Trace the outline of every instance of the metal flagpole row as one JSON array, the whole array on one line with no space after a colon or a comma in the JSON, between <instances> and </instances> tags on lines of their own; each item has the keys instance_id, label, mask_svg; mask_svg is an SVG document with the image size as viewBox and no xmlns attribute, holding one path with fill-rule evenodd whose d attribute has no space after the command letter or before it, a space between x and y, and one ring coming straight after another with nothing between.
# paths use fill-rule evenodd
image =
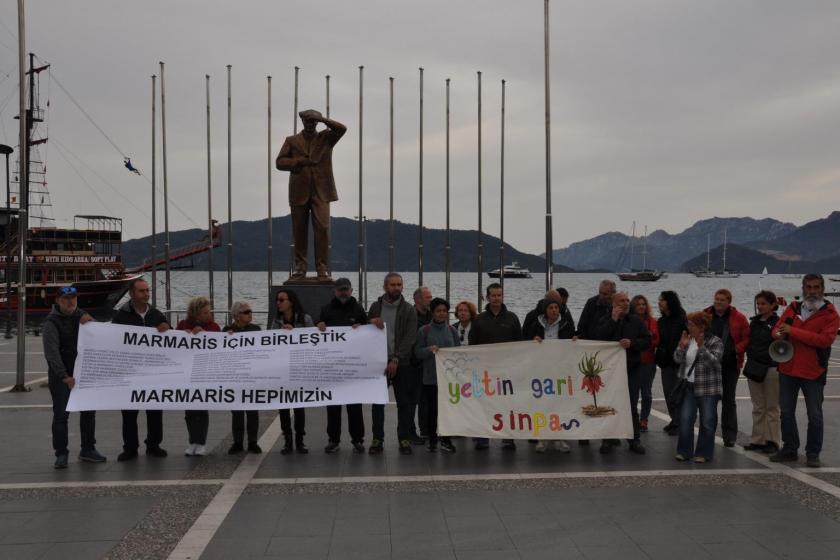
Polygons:
<instances>
[{"instance_id":1,"label":"metal flagpole row","mask_svg":"<svg viewBox=\"0 0 840 560\"><path fill-rule=\"evenodd\" d=\"M451 278L451 240L450 217L450 80L448 77L445 81L446 106L445 111L445 179L446 201L446 234L445 257L445 288L446 300L450 302Z\"/></svg>"},{"instance_id":2,"label":"metal flagpole row","mask_svg":"<svg viewBox=\"0 0 840 560\"><path fill-rule=\"evenodd\" d=\"M419 213L418 236L418 282L419 286L423 286L423 272L424 268L423 253L423 174L423 114L424 107L423 88L423 82L424 70L421 66L419 69L419 175Z\"/></svg>"},{"instance_id":3,"label":"metal flagpole row","mask_svg":"<svg viewBox=\"0 0 840 560\"><path fill-rule=\"evenodd\" d=\"M294 81L293 104L293 134L297 134L298 112L299 78L300 67L296 66L294 68ZM289 272L289 277L291 277L295 270L295 249L294 234L291 217L291 208L290 210L290 215L289 258L288 268ZM305 247L303 251L307 250Z\"/></svg>"},{"instance_id":4,"label":"metal flagpole row","mask_svg":"<svg viewBox=\"0 0 840 560\"><path fill-rule=\"evenodd\" d=\"M506 82L503 78L501 81L501 120L500 143L501 147L500 152L500 234L499 257L499 261L500 283L504 289L504 277L505 279L504 268L505 264L504 259L504 212L505 208L504 189L504 166L505 162L504 157L505 121L505 88Z\"/></svg>"},{"instance_id":5,"label":"metal flagpole row","mask_svg":"<svg viewBox=\"0 0 840 560\"><path fill-rule=\"evenodd\" d=\"M359 124L358 167L358 184L359 188L358 197L358 202L359 206L358 211L358 287L361 298L363 293L363 270L364 248L363 215L363 73L364 67L359 65Z\"/></svg>"},{"instance_id":6,"label":"metal flagpole row","mask_svg":"<svg viewBox=\"0 0 840 560\"><path fill-rule=\"evenodd\" d=\"M553 231L551 201L551 187L550 112L550 86L549 49L549 0L544 0L544 71L545 93L545 163L546 209L545 233L546 239L546 263L545 286L546 290L550 289L553 283Z\"/></svg>"},{"instance_id":7,"label":"metal flagpole row","mask_svg":"<svg viewBox=\"0 0 840 560\"><path fill-rule=\"evenodd\" d=\"M233 240L232 217L232 183L231 152L231 77L231 65L227 65L227 166L228 214L227 265L227 278L228 282L227 291L227 309L230 310L233 303Z\"/></svg>"},{"instance_id":8,"label":"metal flagpole row","mask_svg":"<svg viewBox=\"0 0 840 560\"><path fill-rule=\"evenodd\" d=\"M25 323L27 299L26 294L27 285L26 270L26 245L28 230L28 177L29 159L28 146L29 140L28 128L30 124L26 108L25 83L25 31L24 0L18 0L19 76L19 189L18 238L18 299L17 336L17 357L16 380L12 391L26 391L25 370L26 342Z\"/></svg>"},{"instance_id":9,"label":"metal flagpole row","mask_svg":"<svg viewBox=\"0 0 840 560\"><path fill-rule=\"evenodd\" d=\"M483 243L482 220L482 102L481 79L481 71L477 71L477 163L478 217L477 248L477 292L478 290L477 303L480 310L484 296L482 287L483 281Z\"/></svg>"}]
</instances>

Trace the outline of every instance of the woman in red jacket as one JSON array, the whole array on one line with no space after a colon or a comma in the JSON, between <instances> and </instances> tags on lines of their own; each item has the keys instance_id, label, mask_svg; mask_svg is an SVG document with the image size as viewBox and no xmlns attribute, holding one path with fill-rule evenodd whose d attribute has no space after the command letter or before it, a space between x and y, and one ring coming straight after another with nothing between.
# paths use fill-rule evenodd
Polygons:
<instances>
[{"instance_id":1,"label":"woman in red jacket","mask_svg":"<svg viewBox=\"0 0 840 560\"><path fill-rule=\"evenodd\" d=\"M177 324L177 330L183 330L195 334L205 331L212 332L221 332L220 326L214 322L210 302L206 297L200 296L191 299L187 308L187 317ZM189 436L189 445L184 452L186 456L202 456L207 454L206 443L209 421L209 412L205 410L187 410L184 414Z\"/></svg>"},{"instance_id":2,"label":"woman in red jacket","mask_svg":"<svg viewBox=\"0 0 840 560\"><path fill-rule=\"evenodd\" d=\"M640 423L640 431L644 432L648 431L648 420L652 403L652 387L656 373L655 352L660 340L657 321L652 317L649 303L646 297L642 295L635 295L631 301L630 309L640 317L651 334L651 344L641 354L640 361L641 400Z\"/></svg>"}]
</instances>

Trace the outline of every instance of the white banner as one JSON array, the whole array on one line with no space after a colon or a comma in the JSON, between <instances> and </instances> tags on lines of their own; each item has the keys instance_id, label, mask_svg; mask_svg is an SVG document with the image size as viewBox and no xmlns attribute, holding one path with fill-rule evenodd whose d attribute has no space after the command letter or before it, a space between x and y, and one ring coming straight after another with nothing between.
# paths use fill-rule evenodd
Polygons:
<instances>
[{"instance_id":1,"label":"white banner","mask_svg":"<svg viewBox=\"0 0 840 560\"><path fill-rule=\"evenodd\" d=\"M291 408L360 403L388 403L388 391L384 372L387 360L386 332L373 326L328 328L324 333L312 328L247 332L231 334L203 332L195 335L174 329L161 334L154 329L92 322L80 326L75 374L76 383L67 406L67 411L137 409L168 410L247 410Z\"/></svg>"},{"instance_id":2,"label":"white banner","mask_svg":"<svg viewBox=\"0 0 840 560\"><path fill-rule=\"evenodd\" d=\"M436 355L439 412L438 425L441 434L494 438L534 439L588 439L633 437L625 353L617 342L547 340L541 343L530 341L441 349Z\"/></svg>"}]
</instances>

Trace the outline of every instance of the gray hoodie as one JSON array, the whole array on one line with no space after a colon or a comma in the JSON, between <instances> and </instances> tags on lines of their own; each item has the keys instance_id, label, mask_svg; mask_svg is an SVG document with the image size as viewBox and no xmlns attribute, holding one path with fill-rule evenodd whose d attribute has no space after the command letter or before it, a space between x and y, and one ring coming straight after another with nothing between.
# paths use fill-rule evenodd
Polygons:
<instances>
[{"instance_id":1,"label":"gray hoodie","mask_svg":"<svg viewBox=\"0 0 840 560\"><path fill-rule=\"evenodd\" d=\"M48 366L48 376L51 381L59 380L72 375L77 353L78 332L81 318L86 313L78 307L71 315L64 315L56 303L43 324L42 337L44 353Z\"/></svg>"}]
</instances>

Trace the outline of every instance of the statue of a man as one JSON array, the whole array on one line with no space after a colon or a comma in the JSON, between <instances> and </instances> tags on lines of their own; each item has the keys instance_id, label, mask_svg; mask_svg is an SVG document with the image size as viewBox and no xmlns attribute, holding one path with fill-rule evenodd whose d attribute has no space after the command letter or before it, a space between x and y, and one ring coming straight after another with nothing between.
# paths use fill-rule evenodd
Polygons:
<instances>
[{"instance_id":1,"label":"statue of a man","mask_svg":"<svg viewBox=\"0 0 840 560\"><path fill-rule=\"evenodd\" d=\"M339 122L323 117L319 111L309 109L299 113L304 128L300 133L287 137L276 159L276 169L290 172L289 183L289 200L295 249L292 279L305 277L308 267L307 253L308 247L308 225L311 217L314 234L315 267L319 279L330 279L329 241L330 237L330 203L338 199L332 167L332 149L348 129ZM327 128L321 131L315 130L319 122L325 124Z\"/></svg>"}]
</instances>

